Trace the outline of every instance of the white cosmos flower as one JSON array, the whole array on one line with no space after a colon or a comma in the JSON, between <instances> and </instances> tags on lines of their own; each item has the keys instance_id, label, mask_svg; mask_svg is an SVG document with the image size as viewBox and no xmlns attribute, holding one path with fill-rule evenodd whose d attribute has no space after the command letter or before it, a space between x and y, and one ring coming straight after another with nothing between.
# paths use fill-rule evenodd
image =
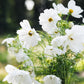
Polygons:
<instances>
[{"instance_id":1,"label":"white cosmos flower","mask_svg":"<svg viewBox=\"0 0 84 84\"><path fill-rule=\"evenodd\" d=\"M52 4L54 9L56 10L58 14L62 14L67 15L68 13L68 9L64 7L61 3L56 5L54 2L53 4Z\"/></svg>"},{"instance_id":2,"label":"white cosmos flower","mask_svg":"<svg viewBox=\"0 0 84 84\"><path fill-rule=\"evenodd\" d=\"M45 53L45 57L47 57L51 58L56 56L56 53L54 48L52 47L54 46L46 46L44 53Z\"/></svg>"},{"instance_id":3,"label":"white cosmos flower","mask_svg":"<svg viewBox=\"0 0 84 84\"><path fill-rule=\"evenodd\" d=\"M60 33L58 28L54 30L51 30L52 33L49 35L54 38L55 37L60 36Z\"/></svg>"},{"instance_id":4,"label":"white cosmos flower","mask_svg":"<svg viewBox=\"0 0 84 84\"><path fill-rule=\"evenodd\" d=\"M83 16L79 14L83 12L83 11L80 6L77 6L74 0L70 0L68 3L68 7L69 13L71 13L72 16L76 18L81 18Z\"/></svg>"},{"instance_id":5,"label":"white cosmos flower","mask_svg":"<svg viewBox=\"0 0 84 84\"><path fill-rule=\"evenodd\" d=\"M15 55L17 62L20 62L18 63L23 62L23 66L26 67L28 66L31 67L30 71L30 75L33 77L35 77L34 68L33 62L31 60L24 52L23 49L21 49L16 53L15 54Z\"/></svg>"},{"instance_id":6,"label":"white cosmos flower","mask_svg":"<svg viewBox=\"0 0 84 84\"><path fill-rule=\"evenodd\" d=\"M51 43L53 47L57 49L59 51L57 53L58 55L65 54L66 50L66 45L67 47L66 41L67 37L65 36L59 36L55 38L54 38ZM61 48L62 46L62 50ZM60 47L60 48L59 49L59 47Z\"/></svg>"},{"instance_id":7,"label":"white cosmos flower","mask_svg":"<svg viewBox=\"0 0 84 84\"><path fill-rule=\"evenodd\" d=\"M77 53L83 51L84 47L84 26L76 25L74 25L71 30L68 29L64 32L66 32L67 39L66 43L68 43L66 44L70 46L69 47L73 52Z\"/></svg>"},{"instance_id":8,"label":"white cosmos flower","mask_svg":"<svg viewBox=\"0 0 84 84\"><path fill-rule=\"evenodd\" d=\"M20 64L20 62L24 62L24 66L32 66L33 68L33 63L29 57L24 53L23 49L21 49L16 53L15 54L16 59Z\"/></svg>"},{"instance_id":9,"label":"white cosmos flower","mask_svg":"<svg viewBox=\"0 0 84 84\"><path fill-rule=\"evenodd\" d=\"M30 11L33 9L35 4L33 0L26 0L25 3L26 8Z\"/></svg>"},{"instance_id":10,"label":"white cosmos flower","mask_svg":"<svg viewBox=\"0 0 84 84\"><path fill-rule=\"evenodd\" d=\"M41 41L39 34L34 30L36 29L31 29L31 27L28 21L27 20L23 20L23 22L20 22L20 24L22 28L22 29L17 31L18 36L19 34L19 39L21 43L23 48L25 48L30 49L28 48L33 47L38 44L38 41Z\"/></svg>"},{"instance_id":11,"label":"white cosmos flower","mask_svg":"<svg viewBox=\"0 0 84 84\"><path fill-rule=\"evenodd\" d=\"M6 68L6 72L7 70L8 74L4 79L3 81L8 81L8 83L17 84L29 84L27 83L32 84L32 80L30 76L29 72L22 70L17 69L13 66L11 65L7 65Z\"/></svg>"},{"instance_id":12,"label":"white cosmos flower","mask_svg":"<svg viewBox=\"0 0 84 84\"><path fill-rule=\"evenodd\" d=\"M9 64L5 67L6 72L9 73L14 72L12 71L17 70L17 68Z\"/></svg>"},{"instance_id":13,"label":"white cosmos flower","mask_svg":"<svg viewBox=\"0 0 84 84\"><path fill-rule=\"evenodd\" d=\"M8 39L4 39L2 42L2 44L7 43L7 46L8 48L10 43L12 45L14 40L16 39L14 38L6 38Z\"/></svg>"},{"instance_id":14,"label":"white cosmos flower","mask_svg":"<svg viewBox=\"0 0 84 84\"><path fill-rule=\"evenodd\" d=\"M66 35L64 36L60 36L53 39L51 43L53 47L56 47L54 48L62 46L63 48L62 54L63 53L65 53L67 49L66 50L67 46L68 45L71 50L76 53L78 53L84 50L84 26L76 25L74 25L71 30L68 29L64 32L66 32Z\"/></svg>"},{"instance_id":15,"label":"white cosmos flower","mask_svg":"<svg viewBox=\"0 0 84 84\"><path fill-rule=\"evenodd\" d=\"M45 57L47 57L53 59L51 58L56 57L57 54L60 55L62 54L62 50L59 49L52 46L46 46L44 53L45 53Z\"/></svg>"},{"instance_id":16,"label":"white cosmos flower","mask_svg":"<svg viewBox=\"0 0 84 84\"><path fill-rule=\"evenodd\" d=\"M60 78L55 76L56 75L49 75L45 76L43 80L44 82L44 84L61 84L61 79Z\"/></svg>"},{"instance_id":17,"label":"white cosmos flower","mask_svg":"<svg viewBox=\"0 0 84 84\"><path fill-rule=\"evenodd\" d=\"M53 33L57 28L56 23L60 20L62 19L58 16L58 15L56 10L52 9L45 9L43 14L42 12L39 17L39 22L41 26L42 24L42 29L48 33L50 34L54 34Z\"/></svg>"}]
</instances>

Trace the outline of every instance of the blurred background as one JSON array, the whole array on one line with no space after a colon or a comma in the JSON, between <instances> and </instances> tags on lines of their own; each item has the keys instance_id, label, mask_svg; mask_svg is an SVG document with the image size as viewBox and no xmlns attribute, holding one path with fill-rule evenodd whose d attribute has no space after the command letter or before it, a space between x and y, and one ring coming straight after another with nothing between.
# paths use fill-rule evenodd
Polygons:
<instances>
[{"instance_id":1,"label":"blurred background","mask_svg":"<svg viewBox=\"0 0 84 84\"><path fill-rule=\"evenodd\" d=\"M69 0L0 0L0 84L2 84L2 81L2 80L6 74L5 69L4 71L4 66L9 63L15 65L17 65L17 63L13 57L12 59L9 55L8 57L7 48L5 46L1 45L2 40L8 37L15 36L16 34L16 30L20 28L20 24L19 26L20 21L22 21L24 19L28 19L33 29L34 27L37 30L42 30L40 25L39 24L39 19L38 19L41 12L43 12L44 9L48 8L48 9L52 7L52 3L55 2L57 5L57 3L61 3L65 6L67 7L67 4ZM82 22L82 18L78 19L71 17L70 16L69 20L74 21L76 23L81 24ZM84 0L75 0L77 4L77 5L81 6L82 9L84 9ZM80 72L82 73L84 70L84 59L82 63L81 62ZM79 80L83 82L79 83L76 84L84 84L83 79L84 81L84 78L82 77L83 78ZM82 14L84 17L84 12ZM7 84L8 83L3 83L3 84ZM13 59L12 61L10 60ZM82 75L83 76L84 72Z\"/></svg>"}]
</instances>

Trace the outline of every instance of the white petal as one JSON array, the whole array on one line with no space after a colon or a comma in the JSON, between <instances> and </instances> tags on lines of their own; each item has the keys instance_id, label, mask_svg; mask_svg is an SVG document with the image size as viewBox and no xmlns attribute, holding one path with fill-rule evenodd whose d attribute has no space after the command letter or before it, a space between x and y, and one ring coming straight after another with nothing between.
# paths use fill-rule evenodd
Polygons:
<instances>
[{"instance_id":1,"label":"white petal","mask_svg":"<svg viewBox=\"0 0 84 84\"><path fill-rule=\"evenodd\" d=\"M8 64L5 68L6 72L9 73L14 72L12 71L17 70L17 68L13 66Z\"/></svg>"},{"instance_id":2,"label":"white petal","mask_svg":"<svg viewBox=\"0 0 84 84\"><path fill-rule=\"evenodd\" d=\"M70 0L68 3L68 8L73 8L71 7L75 6L75 4L76 4L74 0Z\"/></svg>"},{"instance_id":3,"label":"white petal","mask_svg":"<svg viewBox=\"0 0 84 84\"><path fill-rule=\"evenodd\" d=\"M31 29L31 27L28 20L22 20L24 21L20 22L21 27L24 29Z\"/></svg>"}]
</instances>

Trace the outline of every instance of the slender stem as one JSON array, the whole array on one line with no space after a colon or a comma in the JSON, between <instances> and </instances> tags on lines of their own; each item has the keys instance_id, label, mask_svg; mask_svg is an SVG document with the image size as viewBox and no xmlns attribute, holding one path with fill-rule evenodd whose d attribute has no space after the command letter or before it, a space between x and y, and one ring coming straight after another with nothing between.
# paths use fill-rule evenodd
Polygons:
<instances>
[{"instance_id":1,"label":"slender stem","mask_svg":"<svg viewBox=\"0 0 84 84\"><path fill-rule=\"evenodd\" d=\"M66 21L68 21L70 14L68 14L67 18L66 16Z\"/></svg>"}]
</instances>

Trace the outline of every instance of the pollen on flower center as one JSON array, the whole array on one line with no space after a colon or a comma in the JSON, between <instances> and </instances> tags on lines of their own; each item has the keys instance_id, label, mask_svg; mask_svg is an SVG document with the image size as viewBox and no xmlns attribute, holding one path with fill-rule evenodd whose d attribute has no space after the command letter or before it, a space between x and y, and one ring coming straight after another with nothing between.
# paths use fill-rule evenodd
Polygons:
<instances>
[{"instance_id":1,"label":"pollen on flower center","mask_svg":"<svg viewBox=\"0 0 84 84\"><path fill-rule=\"evenodd\" d=\"M73 40L73 38L70 38L70 40Z\"/></svg>"},{"instance_id":2,"label":"pollen on flower center","mask_svg":"<svg viewBox=\"0 0 84 84\"><path fill-rule=\"evenodd\" d=\"M53 32L57 34L58 32L57 31Z\"/></svg>"},{"instance_id":3,"label":"pollen on flower center","mask_svg":"<svg viewBox=\"0 0 84 84\"><path fill-rule=\"evenodd\" d=\"M68 12L73 13L73 10L71 9L68 10L70 11Z\"/></svg>"},{"instance_id":4,"label":"pollen on flower center","mask_svg":"<svg viewBox=\"0 0 84 84\"><path fill-rule=\"evenodd\" d=\"M72 34L67 37L71 40L75 40L72 38Z\"/></svg>"},{"instance_id":5,"label":"pollen on flower center","mask_svg":"<svg viewBox=\"0 0 84 84\"><path fill-rule=\"evenodd\" d=\"M53 20L51 17L47 20L50 22L54 21Z\"/></svg>"},{"instance_id":6,"label":"pollen on flower center","mask_svg":"<svg viewBox=\"0 0 84 84\"><path fill-rule=\"evenodd\" d=\"M30 30L28 33L28 35L32 36L33 34L34 33Z\"/></svg>"}]
</instances>

